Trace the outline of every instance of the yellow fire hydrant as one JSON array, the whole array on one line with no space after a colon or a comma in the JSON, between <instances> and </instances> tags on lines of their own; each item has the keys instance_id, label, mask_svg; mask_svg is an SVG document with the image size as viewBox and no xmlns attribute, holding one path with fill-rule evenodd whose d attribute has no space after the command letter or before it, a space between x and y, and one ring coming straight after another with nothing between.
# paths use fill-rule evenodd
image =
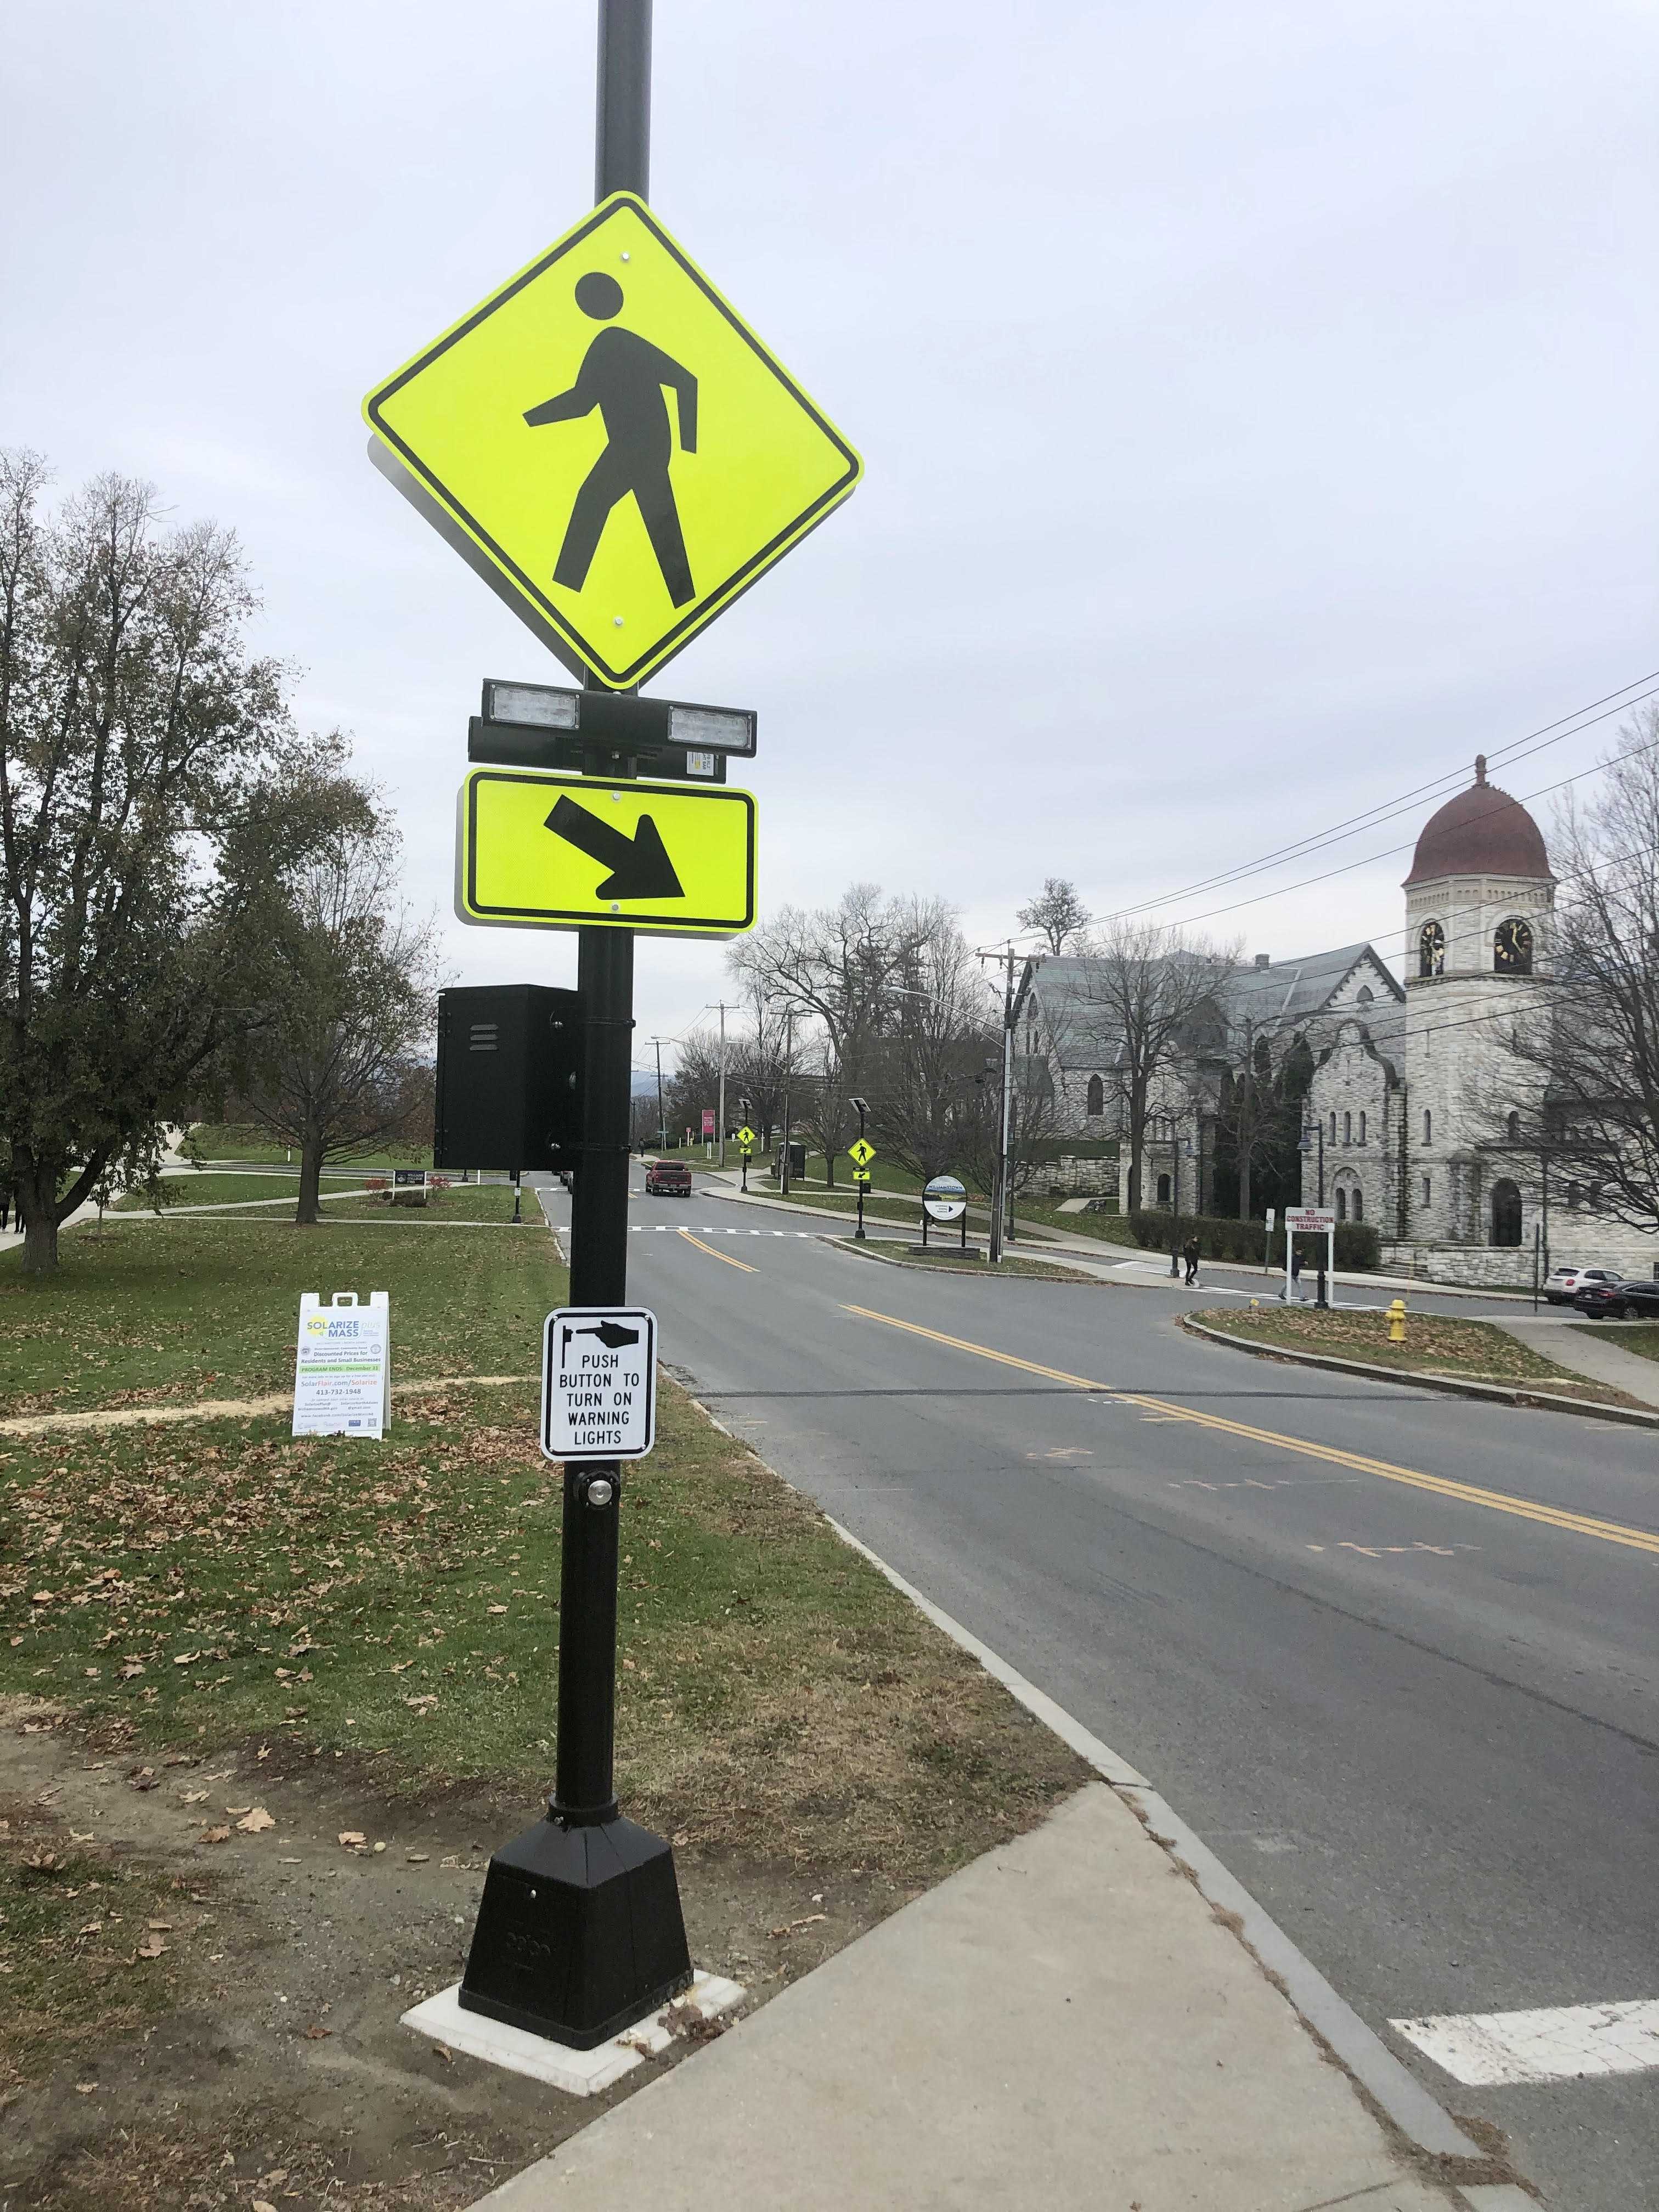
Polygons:
<instances>
[{"instance_id":1,"label":"yellow fire hydrant","mask_svg":"<svg viewBox=\"0 0 1659 2212\"><path fill-rule=\"evenodd\" d=\"M1403 1298L1396 1297L1388 1310L1389 1342L1398 1344L1405 1342L1407 1309Z\"/></svg>"}]
</instances>

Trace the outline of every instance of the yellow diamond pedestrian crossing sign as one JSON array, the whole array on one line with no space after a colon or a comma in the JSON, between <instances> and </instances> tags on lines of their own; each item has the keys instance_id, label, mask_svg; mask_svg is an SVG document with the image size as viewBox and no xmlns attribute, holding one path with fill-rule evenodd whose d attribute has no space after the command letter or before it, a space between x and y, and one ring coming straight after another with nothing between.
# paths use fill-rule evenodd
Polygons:
<instances>
[{"instance_id":1,"label":"yellow diamond pedestrian crossing sign","mask_svg":"<svg viewBox=\"0 0 1659 2212\"><path fill-rule=\"evenodd\" d=\"M756 1140L756 1133L751 1127L745 1125L737 1132L737 1141L740 1148L745 1152L752 1150Z\"/></svg>"},{"instance_id":2,"label":"yellow diamond pedestrian crossing sign","mask_svg":"<svg viewBox=\"0 0 1659 2212\"><path fill-rule=\"evenodd\" d=\"M732 788L624 782L484 768L471 771L461 787L458 813L456 910L462 921L487 926L564 929L597 926L688 937L728 938L751 928L756 915L756 808L751 794Z\"/></svg>"},{"instance_id":3,"label":"yellow diamond pedestrian crossing sign","mask_svg":"<svg viewBox=\"0 0 1659 2212\"><path fill-rule=\"evenodd\" d=\"M564 660L614 689L634 686L661 666L852 492L862 471L860 457L637 198L617 193L378 386L363 403L368 423L419 487L410 495Z\"/></svg>"},{"instance_id":4,"label":"yellow diamond pedestrian crossing sign","mask_svg":"<svg viewBox=\"0 0 1659 2212\"><path fill-rule=\"evenodd\" d=\"M847 1148L848 1155L860 1169L864 1169L876 1155L875 1148L861 1137Z\"/></svg>"}]
</instances>

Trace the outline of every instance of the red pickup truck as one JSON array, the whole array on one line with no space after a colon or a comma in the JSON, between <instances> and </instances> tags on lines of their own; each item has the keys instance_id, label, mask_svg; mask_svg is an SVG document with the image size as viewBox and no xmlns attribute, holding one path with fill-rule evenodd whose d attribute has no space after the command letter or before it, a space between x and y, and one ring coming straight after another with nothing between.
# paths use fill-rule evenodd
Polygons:
<instances>
[{"instance_id":1,"label":"red pickup truck","mask_svg":"<svg viewBox=\"0 0 1659 2212\"><path fill-rule=\"evenodd\" d=\"M690 1166L684 1163L654 1160L647 1164L645 1178L646 1194L691 1195L692 1176Z\"/></svg>"}]
</instances>

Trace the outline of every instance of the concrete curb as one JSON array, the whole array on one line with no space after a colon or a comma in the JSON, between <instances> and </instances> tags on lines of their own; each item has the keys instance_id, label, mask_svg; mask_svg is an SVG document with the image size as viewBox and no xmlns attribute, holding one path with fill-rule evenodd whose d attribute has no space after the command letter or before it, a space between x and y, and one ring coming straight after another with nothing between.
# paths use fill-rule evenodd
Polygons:
<instances>
[{"instance_id":1,"label":"concrete curb","mask_svg":"<svg viewBox=\"0 0 1659 2212\"><path fill-rule=\"evenodd\" d=\"M863 1249L849 1237L823 1239L835 1249L846 1251L852 1257L911 1272L929 1271L969 1279L1036 1282L1044 1279L1038 1275L1002 1274L988 1262L978 1271L959 1266L938 1265L930 1260L910 1261ZM1070 1266L1065 1258L1045 1256L1035 1264L1066 1269ZM1082 1280L1103 1287L1119 1287L1098 1275L1086 1275ZM1073 1279L1066 1287L1083 1286L1076 1278L1080 1271L1072 1269ZM1032 1256L1022 1252L1018 1256L1023 1259Z\"/></svg>"},{"instance_id":2,"label":"concrete curb","mask_svg":"<svg viewBox=\"0 0 1659 2212\"><path fill-rule=\"evenodd\" d=\"M1395 1384L1534 1409L1553 1410L1650 1429L1659 1428L1659 1413L1564 1397L1541 1389L1480 1382L1431 1374L1398 1370L1335 1357L1249 1340L1181 1316L1178 1323L1187 1333L1246 1353Z\"/></svg>"},{"instance_id":3,"label":"concrete curb","mask_svg":"<svg viewBox=\"0 0 1659 2212\"><path fill-rule=\"evenodd\" d=\"M936 1626L973 1657L1028 1711L1088 1762L1145 1820L1149 1834L1188 1871L1206 1902L1238 1920L1241 1937L1265 1970L1279 1981L1291 2005L1403 2134L1431 2155L1486 2161L1487 2156L1347 2003L1236 1878L1133 1766L930 1600L843 1526L827 1515L825 1520L841 1540L870 1563Z\"/></svg>"}]
</instances>

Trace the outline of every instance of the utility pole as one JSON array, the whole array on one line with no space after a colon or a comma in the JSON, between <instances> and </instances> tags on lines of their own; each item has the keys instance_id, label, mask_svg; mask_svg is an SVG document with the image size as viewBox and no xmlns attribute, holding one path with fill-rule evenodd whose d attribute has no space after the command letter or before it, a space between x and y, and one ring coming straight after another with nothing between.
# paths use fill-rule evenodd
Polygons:
<instances>
[{"instance_id":1,"label":"utility pole","mask_svg":"<svg viewBox=\"0 0 1659 2212\"><path fill-rule=\"evenodd\" d=\"M782 1123L780 1188L781 1194L787 1197L789 1192L790 1159L790 1092L793 1053L793 1011L791 1006L785 1012L786 1034L782 1110Z\"/></svg>"},{"instance_id":2,"label":"utility pole","mask_svg":"<svg viewBox=\"0 0 1659 2212\"><path fill-rule=\"evenodd\" d=\"M654 1037L651 1040L655 1049L656 1061L656 1085L659 1111L659 1151L665 1150L665 1125L661 1058L662 1039Z\"/></svg>"},{"instance_id":3,"label":"utility pole","mask_svg":"<svg viewBox=\"0 0 1659 2212\"><path fill-rule=\"evenodd\" d=\"M720 1035L717 1121L717 1167L723 1170L726 1164L726 1002L717 1002L720 1018Z\"/></svg>"},{"instance_id":4,"label":"utility pole","mask_svg":"<svg viewBox=\"0 0 1659 2212\"><path fill-rule=\"evenodd\" d=\"M1006 950L998 1149L995 1166L989 1242L989 1262L999 1265L1003 1255L1005 1212L1011 1212L1010 1161L1014 1025L1013 949L1011 942Z\"/></svg>"}]
</instances>

